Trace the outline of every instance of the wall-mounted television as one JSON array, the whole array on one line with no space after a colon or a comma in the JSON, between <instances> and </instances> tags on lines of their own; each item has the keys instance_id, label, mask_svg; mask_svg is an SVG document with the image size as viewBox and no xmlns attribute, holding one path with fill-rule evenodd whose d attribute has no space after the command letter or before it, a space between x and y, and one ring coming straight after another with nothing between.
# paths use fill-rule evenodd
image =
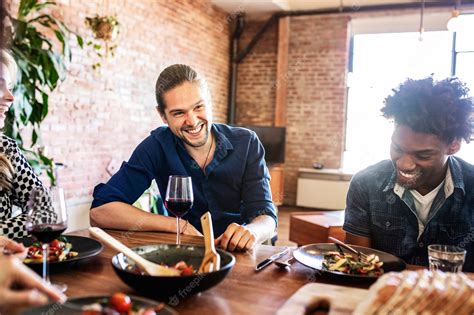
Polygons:
<instances>
[{"instance_id":1,"label":"wall-mounted television","mask_svg":"<svg viewBox=\"0 0 474 315\"><path fill-rule=\"evenodd\" d=\"M286 127L279 127L257 126L245 125L241 127L247 128L254 131L257 135L261 142L265 150L265 159L267 164L284 163L285 159L285 151L286 131Z\"/></svg>"}]
</instances>

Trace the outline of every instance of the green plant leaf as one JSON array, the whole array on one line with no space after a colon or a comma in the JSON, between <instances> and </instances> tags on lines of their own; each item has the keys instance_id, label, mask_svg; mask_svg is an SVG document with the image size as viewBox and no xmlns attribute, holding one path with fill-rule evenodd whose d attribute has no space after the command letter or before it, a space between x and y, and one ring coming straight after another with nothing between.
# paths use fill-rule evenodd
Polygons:
<instances>
[{"instance_id":1,"label":"green plant leaf","mask_svg":"<svg viewBox=\"0 0 474 315\"><path fill-rule=\"evenodd\" d=\"M76 34L76 39L78 44L81 49L83 48L84 42L83 38L81 36L77 35Z\"/></svg>"},{"instance_id":2,"label":"green plant leaf","mask_svg":"<svg viewBox=\"0 0 474 315\"><path fill-rule=\"evenodd\" d=\"M46 1L48 2L40 3L36 4L34 7L34 11L40 11L42 9L51 5L57 5L56 2L52 1Z\"/></svg>"},{"instance_id":3,"label":"green plant leaf","mask_svg":"<svg viewBox=\"0 0 474 315\"><path fill-rule=\"evenodd\" d=\"M41 111L42 109L41 116L41 121L45 119L48 113L49 107L49 97L46 93L42 94L43 100L42 106Z\"/></svg>"},{"instance_id":4,"label":"green plant leaf","mask_svg":"<svg viewBox=\"0 0 474 315\"><path fill-rule=\"evenodd\" d=\"M12 54L18 65L18 75L14 90L15 100L8 112L4 130L5 134L16 140L19 144L23 144L22 131L27 126L31 132L31 148L20 147L26 152L30 152L28 158L33 168L38 172L46 171L52 183L55 183L53 160L37 152L35 146L41 135L40 125L48 115L49 103L49 94L56 89L60 80L65 80L67 63L72 57L69 40L71 34L75 35L79 47L83 48L83 38L74 33L60 20L54 17L46 10L49 6L56 5L54 1L20 0L18 13L17 17L10 17L13 30L10 46Z\"/></svg>"},{"instance_id":5,"label":"green plant leaf","mask_svg":"<svg viewBox=\"0 0 474 315\"><path fill-rule=\"evenodd\" d=\"M35 129L33 129L32 134L32 145L36 144L36 143L38 139L38 134Z\"/></svg>"},{"instance_id":6,"label":"green plant leaf","mask_svg":"<svg viewBox=\"0 0 474 315\"><path fill-rule=\"evenodd\" d=\"M18 13L18 18L26 17L33 9L37 3L37 0L23 0L25 1L20 1L20 3Z\"/></svg>"}]
</instances>

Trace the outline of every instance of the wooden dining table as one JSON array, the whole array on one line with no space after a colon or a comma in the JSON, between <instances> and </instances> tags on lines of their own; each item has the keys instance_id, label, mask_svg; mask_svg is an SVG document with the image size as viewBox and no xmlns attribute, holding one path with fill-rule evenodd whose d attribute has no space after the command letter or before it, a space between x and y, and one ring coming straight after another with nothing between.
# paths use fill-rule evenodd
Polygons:
<instances>
[{"instance_id":1,"label":"wooden dining table","mask_svg":"<svg viewBox=\"0 0 474 315\"><path fill-rule=\"evenodd\" d=\"M282 246L259 245L251 251L233 253L236 259L236 264L224 280L214 287L206 291L180 299L171 307L181 314L273 314L300 288L306 284L313 282L318 282L363 288L368 288L370 284L345 282L328 277L297 262L293 263L291 268L282 269L273 264L258 272L255 271L255 265L265 258L284 249ZM122 292L133 295L140 295L120 280L112 268L111 259L118 252L104 244L104 248L101 253L91 258L81 261L64 271L53 273L51 277L52 282L61 282L68 285L67 296L70 298L95 295L110 295L116 292ZM176 235L168 233L105 230L111 235L130 247L152 244L169 243L174 244ZM181 240L182 244L197 245L203 245L203 237L183 235ZM69 234L80 236L91 237L87 229Z\"/></svg>"}]
</instances>

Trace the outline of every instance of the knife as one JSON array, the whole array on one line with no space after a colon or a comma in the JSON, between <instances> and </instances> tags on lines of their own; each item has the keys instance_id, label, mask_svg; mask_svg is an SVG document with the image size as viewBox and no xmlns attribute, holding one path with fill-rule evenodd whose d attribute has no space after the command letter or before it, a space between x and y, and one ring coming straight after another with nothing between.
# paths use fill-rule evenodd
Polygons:
<instances>
[{"instance_id":1,"label":"knife","mask_svg":"<svg viewBox=\"0 0 474 315\"><path fill-rule=\"evenodd\" d=\"M290 250L288 247L282 251L273 255L268 258L265 259L257 264L255 270L258 271L259 271L272 263L276 260L282 257L287 254Z\"/></svg>"}]
</instances>

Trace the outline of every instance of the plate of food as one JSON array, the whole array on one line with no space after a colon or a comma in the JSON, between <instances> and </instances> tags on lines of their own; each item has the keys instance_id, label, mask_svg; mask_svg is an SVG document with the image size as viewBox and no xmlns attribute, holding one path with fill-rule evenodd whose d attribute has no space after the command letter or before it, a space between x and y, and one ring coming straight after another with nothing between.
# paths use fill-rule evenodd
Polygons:
<instances>
[{"instance_id":1,"label":"plate of food","mask_svg":"<svg viewBox=\"0 0 474 315\"><path fill-rule=\"evenodd\" d=\"M351 246L355 249L367 255L367 261L361 262L356 255L342 250L334 244L326 243L319 243L317 244L311 244L303 246L294 251L293 256L302 264L325 273L345 278L375 280L385 273L392 271L400 271L406 269L406 263L401 259L388 253L369 248L358 246Z\"/></svg>"},{"instance_id":2,"label":"plate of food","mask_svg":"<svg viewBox=\"0 0 474 315\"><path fill-rule=\"evenodd\" d=\"M70 299L64 304L54 303L26 310L22 315L44 314L59 315L91 315L114 314L118 315L122 314L131 315L175 315L178 313L163 303L140 297L128 295L121 293L116 293L110 296L95 296L79 297Z\"/></svg>"},{"instance_id":3,"label":"plate of food","mask_svg":"<svg viewBox=\"0 0 474 315\"><path fill-rule=\"evenodd\" d=\"M69 235L61 235L61 236L49 243L49 255L48 260L51 268L57 266L68 265L71 263L95 256L101 252L104 246L98 241L92 238ZM23 239L16 240L28 248L28 254L24 261L25 264L34 269L40 269L42 264L42 258L41 243L31 236Z\"/></svg>"}]
</instances>

